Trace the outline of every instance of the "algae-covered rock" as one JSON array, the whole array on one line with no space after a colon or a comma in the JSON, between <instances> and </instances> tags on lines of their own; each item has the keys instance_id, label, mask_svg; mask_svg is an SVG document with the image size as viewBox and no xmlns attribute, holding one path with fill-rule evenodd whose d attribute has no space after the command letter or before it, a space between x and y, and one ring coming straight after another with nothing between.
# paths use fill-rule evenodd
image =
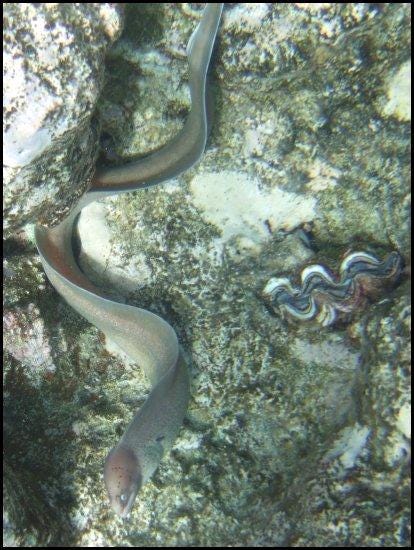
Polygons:
<instances>
[{"instance_id":1,"label":"algae-covered rock","mask_svg":"<svg viewBox=\"0 0 414 550\"><path fill-rule=\"evenodd\" d=\"M31 240L22 232L6 241L5 387L6 437L6 532L8 545L149 546L410 546L408 453L409 449L409 306L407 273L403 273L400 285L363 310L346 325L323 328L286 322L267 308L261 293L267 280L276 274L294 278L305 264L320 262L336 267L348 249L373 250L380 256L396 248L409 264L409 126L405 96L410 30L408 4L232 4L225 7L211 74L215 111L211 136L201 161L175 181L89 205L79 219L79 260L88 277L117 299L158 313L175 328L192 374L190 408L172 452L164 457L156 474L141 490L129 520L115 518L108 505L102 474L104 458L146 396L149 387L138 366L130 364L114 345L63 302L45 278ZM98 106L105 137L107 160L143 154L166 143L182 125L190 106L186 77L186 45L201 12L190 4L141 4L126 8L124 33L108 54L106 85Z\"/></svg>"},{"instance_id":2,"label":"algae-covered rock","mask_svg":"<svg viewBox=\"0 0 414 550\"><path fill-rule=\"evenodd\" d=\"M3 188L5 229L10 234L29 222L41 219L46 224L61 219L77 201L89 184L96 163L98 131L91 122L104 77L104 59L107 49L120 33L120 9L108 4L38 3L4 3L3 64L4 91L3 100L3 151L4 179Z\"/></svg>"}]
</instances>

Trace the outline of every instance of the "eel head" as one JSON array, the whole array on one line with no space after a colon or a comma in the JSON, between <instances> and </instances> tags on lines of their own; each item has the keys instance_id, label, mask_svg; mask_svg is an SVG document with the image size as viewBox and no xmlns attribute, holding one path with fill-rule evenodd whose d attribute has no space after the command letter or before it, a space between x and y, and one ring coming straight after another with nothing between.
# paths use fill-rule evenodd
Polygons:
<instances>
[{"instance_id":1,"label":"eel head","mask_svg":"<svg viewBox=\"0 0 414 550\"><path fill-rule=\"evenodd\" d=\"M121 517L126 517L129 513L135 500L136 496L142 485L142 479L141 472L137 458L133 451L127 447L122 445L118 445L111 450L105 461L104 474L105 483L111 505L115 513Z\"/></svg>"}]
</instances>

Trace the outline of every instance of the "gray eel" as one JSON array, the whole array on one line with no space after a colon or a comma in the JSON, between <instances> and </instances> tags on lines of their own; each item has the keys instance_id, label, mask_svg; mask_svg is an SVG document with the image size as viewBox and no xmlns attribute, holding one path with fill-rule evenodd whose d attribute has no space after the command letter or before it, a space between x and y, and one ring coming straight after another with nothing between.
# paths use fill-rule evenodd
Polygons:
<instances>
[{"instance_id":1,"label":"gray eel","mask_svg":"<svg viewBox=\"0 0 414 550\"><path fill-rule=\"evenodd\" d=\"M58 226L50 229L37 225L35 229L36 244L46 273L53 286L73 308L117 343L133 360L141 366L153 387L143 406L139 409L118 443L108 454L104 468L104 478L112 509L123 518L130 512L138 492L156 470L164 452L171 447L182 424L189 398L189 373L180 350L175 332L167 322L151 312L135 307L115 302L107 297L88 280L78 267L72 249L73 226L81 209L92 201L109 195L141 189L164 181L181 173L192 166L203 154L210 126L207 83L207 73L221 15L223 3L206 4L200 22L191 37L187 47L191 101L191 109L183 128L174 139L157 151L141 159L120 166L98 169L89 189L66 219Z\"/></svg>"}]
</instances>

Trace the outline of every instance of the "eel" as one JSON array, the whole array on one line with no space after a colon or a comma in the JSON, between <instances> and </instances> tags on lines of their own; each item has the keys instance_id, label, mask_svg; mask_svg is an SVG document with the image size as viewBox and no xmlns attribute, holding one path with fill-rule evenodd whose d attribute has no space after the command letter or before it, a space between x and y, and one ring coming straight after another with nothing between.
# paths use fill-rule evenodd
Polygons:
<instances>
[{"instance_id":1,"label":"eel","mask_svg":"<svg viewBox=\"0 0 414 550\"><path fill-rule=\"evenodd\" d=\"M207 74L222 12L223 3L206 4L199 23L191 37L187 47L191 108L182 130L168 143L148 156L119 166L98 168L88 190L65 220L52 229L38 224L35 228L35 240L46 275L59 294L79 313L103 332L123 349L133 361L140 365L151 383L151 391L145 403L137 412L116 446L109 453L104 464L104 479L112 509L119 517L125 517L130 513L139 490L150 478L157 468L164 453L172 446L184 419L190 394L188 369L179 346L176 334L172 327L160 317L146 310L113 301L90 282L77 265L72 247L73 229L79 212L90 202L109 195L132 191L160 183L180 174L192 166L203 155L211 123L211 113L207 85Z\"/></svg>"},{"instance_id":2,"label":"eel","mask_svg":"<svg viewBox=\"0 0 414 550\"><path fill-rule=\"evenodd\" d=\"M378 297L382 291L393 286L399 281L403 267L403 258L397 251L393 251L382 261L373 255L366 252L354 252L346 255L340 266L338 276L332 273L323 265L317 264L309 265L301 271L301 287L292 285L289 279L282 277L270 279L263 290L263 295L270 303L273 308L289 318L304 321L315 321L325 327L329 326L339 321L346 321L353 313L362 309L372 300Z\"/></svg>"}]
</instances>

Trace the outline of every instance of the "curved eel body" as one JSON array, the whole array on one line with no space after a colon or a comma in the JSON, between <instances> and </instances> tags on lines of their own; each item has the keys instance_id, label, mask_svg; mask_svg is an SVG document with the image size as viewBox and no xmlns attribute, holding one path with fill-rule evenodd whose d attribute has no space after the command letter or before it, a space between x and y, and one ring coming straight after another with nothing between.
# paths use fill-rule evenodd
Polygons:
<instances>
[{"instance_id":1,"label":"curved eel body","mask_svg":"<svg viewBox=\"0 0 414 550\"><path fill-rule=\"evenodd\" d=\"M223 4L207 4L201 19L188 44L189 80L191 99L191 109L182 131L170 142L157 151L137 161L120 166L98 169L90 188L70 215L57 227L49 229L38 225L35 230L36 242L45 271L52 285L72 307L114 341L136 362L141 366L152 384L150 395L136 414L118 443L108 454L104 469L104 477L112 509L123 518L130 512L139 489L154 473L165 451L170 448L182 424L189 397L189 373L180 351L175 331L167 322L149 311L112 301L91 283L79 269L72 250L73 227L78 214L83 207L98 198L151 186L176 176L193 165L204 151L210 125L206 95L207 73L222 11Z\"/></svg>"}]
</instances>

